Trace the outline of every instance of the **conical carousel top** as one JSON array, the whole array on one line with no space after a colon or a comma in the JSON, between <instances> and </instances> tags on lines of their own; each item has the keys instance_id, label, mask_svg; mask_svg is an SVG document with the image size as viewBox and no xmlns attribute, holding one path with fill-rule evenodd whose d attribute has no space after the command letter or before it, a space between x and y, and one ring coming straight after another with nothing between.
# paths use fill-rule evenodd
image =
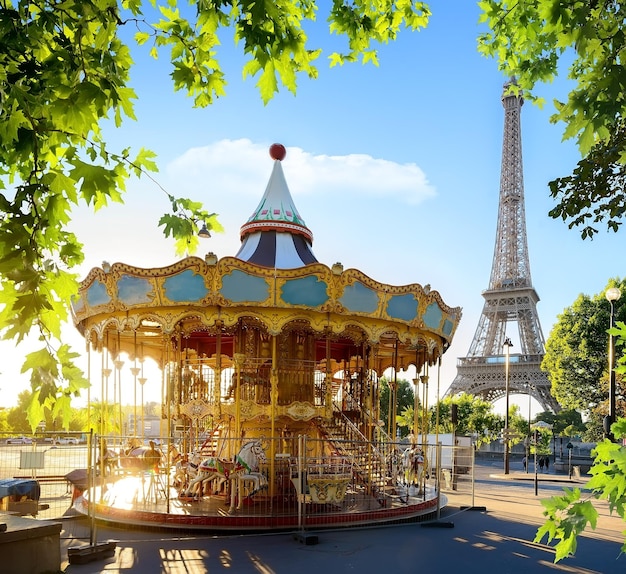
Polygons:
<instances>
[{"instance_id":1,"label":"conical carousel top","mask_svg":"<svg viewBox=\"0 0 626 574\"><path fill-rule=\"evenodd\" d=\"M257 208L241 229L242 246L235 257L257 265L281 269L291 269L318 262L311 250L313 235L297 211L288 188L280 162L286 157L286 149L280 144L273 144L270 149L270 156L275 160L271 176L264 194Z\"/></svg>"},{"instance_id":2,"label":"conical carousel top","mask_svg":"<svg viewBox=\"0 0 626 574\"><path fill-rule=\"evenodd\" d=\"M461 308L446 305L438 292L417 284L394 286L378 282L356 269L344 269L340 263L330 267L318 262L311 249L313 236L295 207L282 170L285 148L276 144L272 147L273 171L260 204L241 229L242 246L235 257L188 257L164 268L143 269L122 263L92 269L80 286L78 298L73 306L75 324L94 350L109 353L113 360L122 352L132 359L151 357L175 383L169 384L169 402L178 406L199 396L216 406L230 397L223 381L223 370L241 367L258 391L250 395L249 416L270 415L258 406L271 398L259 391L263 365L271 364L276 382L277 394L272 414L307 418L330 415L331 387L329 382L340 369L345 377L364 382L373 372L380 376L388 367L403 369L435 364L450 344L461 317ZM196 378L209 386L188 388L182 367L198 360L198 371L209 368ZM214 407L223 414L224 404ZM284 405L285 411L276 410L277 405ZM299 405L295 416L292 405Z\"/></svg>"}]
</instances>

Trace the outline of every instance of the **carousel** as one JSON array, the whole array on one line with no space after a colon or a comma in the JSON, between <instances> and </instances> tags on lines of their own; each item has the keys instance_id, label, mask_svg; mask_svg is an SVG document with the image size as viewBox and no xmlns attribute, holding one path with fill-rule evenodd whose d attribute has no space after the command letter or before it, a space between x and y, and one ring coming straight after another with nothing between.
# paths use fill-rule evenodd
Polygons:
<instances>
[{"instance_id":1,"label":"carousel","mask_svg":"<svg viewBox=\"0 0 626 574\"><path fill-rule=\"evenodd\" d=\"M394 286L375 281L360 271L318 262L312 250L313 236L295 206L281 167L287 153L280 143L269 148L274 167L258 207L240 229L241 246L235 257L188 257L164 268L144 269L120 263L93 269L82 282L73 309L75 325L88 343L90 381L115 419L123 393L134 396L134 415L115 434L95 428L93 480L80 501L101 520L155 526L225 530L258 530L332 526L402 520L434 513L442 503L436 473L429 472L426 416L417 421L419 407L425 408L430 370L437 370L460 321L461 309L447 306L438 292L417 284ZM381 422L380 397L383 383L390 386L390 412L395 412L396 373L411 368L415 373L415 423L409 446L396 440L395 416L386 425ZM149 361L158 366L162 398L160 439L145 436L143 405L144 367Z\"/></svg>"}]
</instances>

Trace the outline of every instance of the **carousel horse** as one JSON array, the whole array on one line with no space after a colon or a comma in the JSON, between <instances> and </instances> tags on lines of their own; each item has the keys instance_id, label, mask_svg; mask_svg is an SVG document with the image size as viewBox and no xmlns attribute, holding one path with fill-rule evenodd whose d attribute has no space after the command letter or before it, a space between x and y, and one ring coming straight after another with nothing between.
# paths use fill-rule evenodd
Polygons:
<instances>
[{"instance_id":1,"label":"carousel horse","mask_svg":"<svg viewBox=\"0 0 626 574\"><path fill-rule=\"evenodd\" d=\"M157 473L163 456L162 452L156 448L156 443L153 441L149 441L149 447L143 446L136 446L136 443L132 444L119 455L120 465L123 470L131 473L138 472L150 472Z\"/></svg>"},{"instance_id":2,"label":"carousel horse","mask_svg":"<svg viewBox=\"0 0 626 574\"><path fill-rule=\"evenodd\" d=\"M231 488L231 501L229 513L234 512L237 495L238 497L238 509L242 507L244 496L244 487L246 482L251 482L253 486L246 496L249 498L268 486L267 478L260 470L260 465L268 462L260 441L253 441L244 445L235 459L235 467L231 474L230 480L236 481L236 488Z\"/></svg>"},{"instance_id":3,"label":"carousel horse","mask_svg":"<svg viewBox=\"0 0 626 574\"><path fill-rule=\"evenodd\" d=\"M202 458L199 452L194 452L182 455L174 464L174 471L172 479L172 485L181 493L185 493L188 489L190 482L197 477L199 468ZM197 496L201 492L205 484L203 481L195 484L193 496Z\"/></svg>"},{"instance_id":4,"label":"carousel horse","mask_svg":"<svg viewBox=\"0 0 626 574\"><path fill-rule=\"evenodd\" d=\"M387 475L390 479L391 484L396 484L397 481L402 471L402 462L400 453L395 449L387 455L386 458Z\"/></svg>"},{"instance_id":5,"label":"carousel horse","mask_svg":"<svg viewBox=\"0 0 626 574\"><path fill-rule=\"evenodd\" d=\"M114 450L108 447L104 452L103 456L99 457L97 461L97 466L98 468L102 467L103 471L103 476L109 476L118 468L119 464L119 454Z\"/></svg>"},{"instance_id":6,"label":"carousel horse","mask_svg":"<svg viewBox=\"0 0 626 574\"><path fill-rule=\"evenodd\" d=\"M168 465L171 470L172 468L172 486L179 490L186 487L189 475L187 471L189 464L189 454L183 454L177 449L175 445L170 444L168 451Z\"/></svg>"},{"instance_id":7,"label":"carousel horse","mask_svg":"<svg viewBox=\"0 0 626 574\"><path fill-rule=\"evenodd\" d=\"M405 485L419 485L421 481L424 469L424 457L421 449L412 445L403 452L402 459L403 477Z\"/></svg>"},{"instance_id":8,"label":"carousel horse","mask_svg":"<svg viewBox=\"0 0 626 574\"><path fill-rule=\"evenodd\" d=\"M259 472L259 464L267 461L265 454L261 445L260 441L252 441L245 444L232 460L227 460L216 457L210 457L204 460L199 464L197 476L190 481L185 491L181 494L179 498L192 498L197 499L203 495L203 485L213 480L217 480L222 483L234 479L238 488L231 488L231 506L229 513L234 510L237 492L242 492L245 481L252 482L254 486L248 497L252 495L268 484L263 474ZM243 499L240 495L240 505Z\"/></svg>"}]
</instances>

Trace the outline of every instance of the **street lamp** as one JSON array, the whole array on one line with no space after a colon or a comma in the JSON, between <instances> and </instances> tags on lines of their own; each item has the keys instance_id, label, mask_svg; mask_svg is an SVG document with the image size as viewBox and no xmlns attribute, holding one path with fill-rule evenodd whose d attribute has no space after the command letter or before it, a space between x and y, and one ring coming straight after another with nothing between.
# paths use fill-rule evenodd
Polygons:
<instances>
[{"instance_id":1,"label":"street lamp","mask_svg":"<svg viewBox=\"0 0 626 574\"><path fill-rule=\"evenodd\" d=\"M572 445L571 439L566 446L566 447L568 451L568 461L569 479L573 478L572 477L572 467L571 460L573 444Z\"/></svg>"},{"instance_id":2,"label":"street lamp","mask_svg":"<svg viewBox=\"0 0 626 574\"><path fill-rule=\"evenodd\" d=\"M611 333L609 336L609 375L610 379L609 388L609 412L608 417L605 417L604 426L605 437L612 441L615 440L611 431L611 425L615 422L616 418L615 407L616 407L615 400L616 389L614 363L614 353L615 341L614 337ZM621 293L620 289L616 287L612 287L606 290L606 298L610 304L610 329L614 328L615 305L615 301L619 300Z\"/></svg>"},{"instance_id":3,"label":"street lamp","mask_svg":"<svg viewBox=\"0 0 626 574\"><path fill-rule=\"evenodd\" d=\"M528 438L524 441L526 449L526 461L525 468L527 475L529 471L530 444L531 430L531 399L532 395L531 390L533 388L530 382L527 383L528 393Z\"/></svg>"},{"instance_id":4,"label":"street lamp","mask_svg":"<svg viewBox=\"0 0 626 574\"><path fill-rule=\"evenodd\" d=\"M513 345L509 337L507 337L504 342L503 346L505 347L505 393L506 397L505 414L505 430L504 428L505 435L504 474L509 474L509 383L510 349Z\"/></svg>"}]
</instances>

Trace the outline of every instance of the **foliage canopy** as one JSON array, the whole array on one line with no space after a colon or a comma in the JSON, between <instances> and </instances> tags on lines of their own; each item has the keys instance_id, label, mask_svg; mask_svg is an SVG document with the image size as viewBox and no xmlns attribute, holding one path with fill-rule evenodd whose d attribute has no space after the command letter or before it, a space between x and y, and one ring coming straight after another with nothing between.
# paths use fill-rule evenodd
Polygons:
<instances>
[{"instance_id":1,"label":"foliage canopy","mask_svg":"<svg viewBox=\"0 0 626 574\"><path fill-rule=\"evenodd\" d=\"M552 393L564 409L578 409L584 412L596 409L599 414L607 414L608 378L608 332L610 321L610 305L603 292L592 297L581 294L572 305L561 313L546 342L546 352L541 368L546 371L552 387ZM626 321L626 296L622 296L614 305L616 321ZM607 287L616 286L626 295L626 280L615 279L610 281ZM617 412L623 412L622 393L618 391ZM619 375L615 378L619 386L621 379Z\"/></svg>"},{"instance_id":2,"label":"foliage canopy","mask_svg":"<svg viewBox=\"0 0 626 574\"><path fill-rule=\"evenodd\" d=\"M122 202L128 178L145 176L158 168L152 151L110 150L102 136L102 122L113 121L118 128L126 119L134 119L134 92L128 83L133 62L127 30L134 31L134 43L147 47L154 57L168 49L174 90L187 92L195 106L206 106L225 93L226 80L216 57L219 32L231 32L248 59L244 67L244 75L255 77L262 100L266 103L282 85L295 93L297 75L317 76L314 64L322 50L310 47L303 24L315 20L318 8L314 0L199 2L180 7L175 0L144 3L140 0L4 0L0 1L0 331L4 338L22 341L34 328L43 346L26 357L22 372L30 372L32 397L27 416L33 430L48 408L67 419L70 400L89 384L74 363L76 354L60 342L61 326L68 317L69 302L77 290L77 277L70 271L83 260L82 244L67 228L73 208L82 204L98 210L113 202ZM329 32L346 38L346 51L330 55L331 65L360 60L377 64L376 51L371 44L393 41L402 28L419 29L427 24L430 13L426 5L408 0L384 0L374 3L334 1L328 9ZM158 221L165 235L175 240L177 253L193 252L197 246L197 233L202 223L211 231L222 231L216 214L206 211L200 203L166 193L166 203L172 209Z\"/></svg>"},{"instance_id":3,"label":"foliage canopy","mask_svg":"<svg viewBox=\"0 0 626 574\"><path fill-rule=\"evenodd\" d=\"M623 23L626 18L626 4L613 0L583 1L536 0L532 1L506 0L480 0L479 5L483 12L481 19L490 30L480 36L479 49L483 54L497 58L501 70L508 76L515 76L526 97L534 99L531 92L538 82L551 82L566 65L571 87L566 101L554 101L556 110L550 121L564 123L564 139L575 138L583 158L571 176L559 178L550 183L550 194L558 203L550 212L551 216L567 222L570 228L579 227L583 238L593 236L598 230L596 225L604 221L609 229L616 232L626 211L626 92L623 85L624 66L626 62L626 32Z\"/></svg>"}]
</instances>

